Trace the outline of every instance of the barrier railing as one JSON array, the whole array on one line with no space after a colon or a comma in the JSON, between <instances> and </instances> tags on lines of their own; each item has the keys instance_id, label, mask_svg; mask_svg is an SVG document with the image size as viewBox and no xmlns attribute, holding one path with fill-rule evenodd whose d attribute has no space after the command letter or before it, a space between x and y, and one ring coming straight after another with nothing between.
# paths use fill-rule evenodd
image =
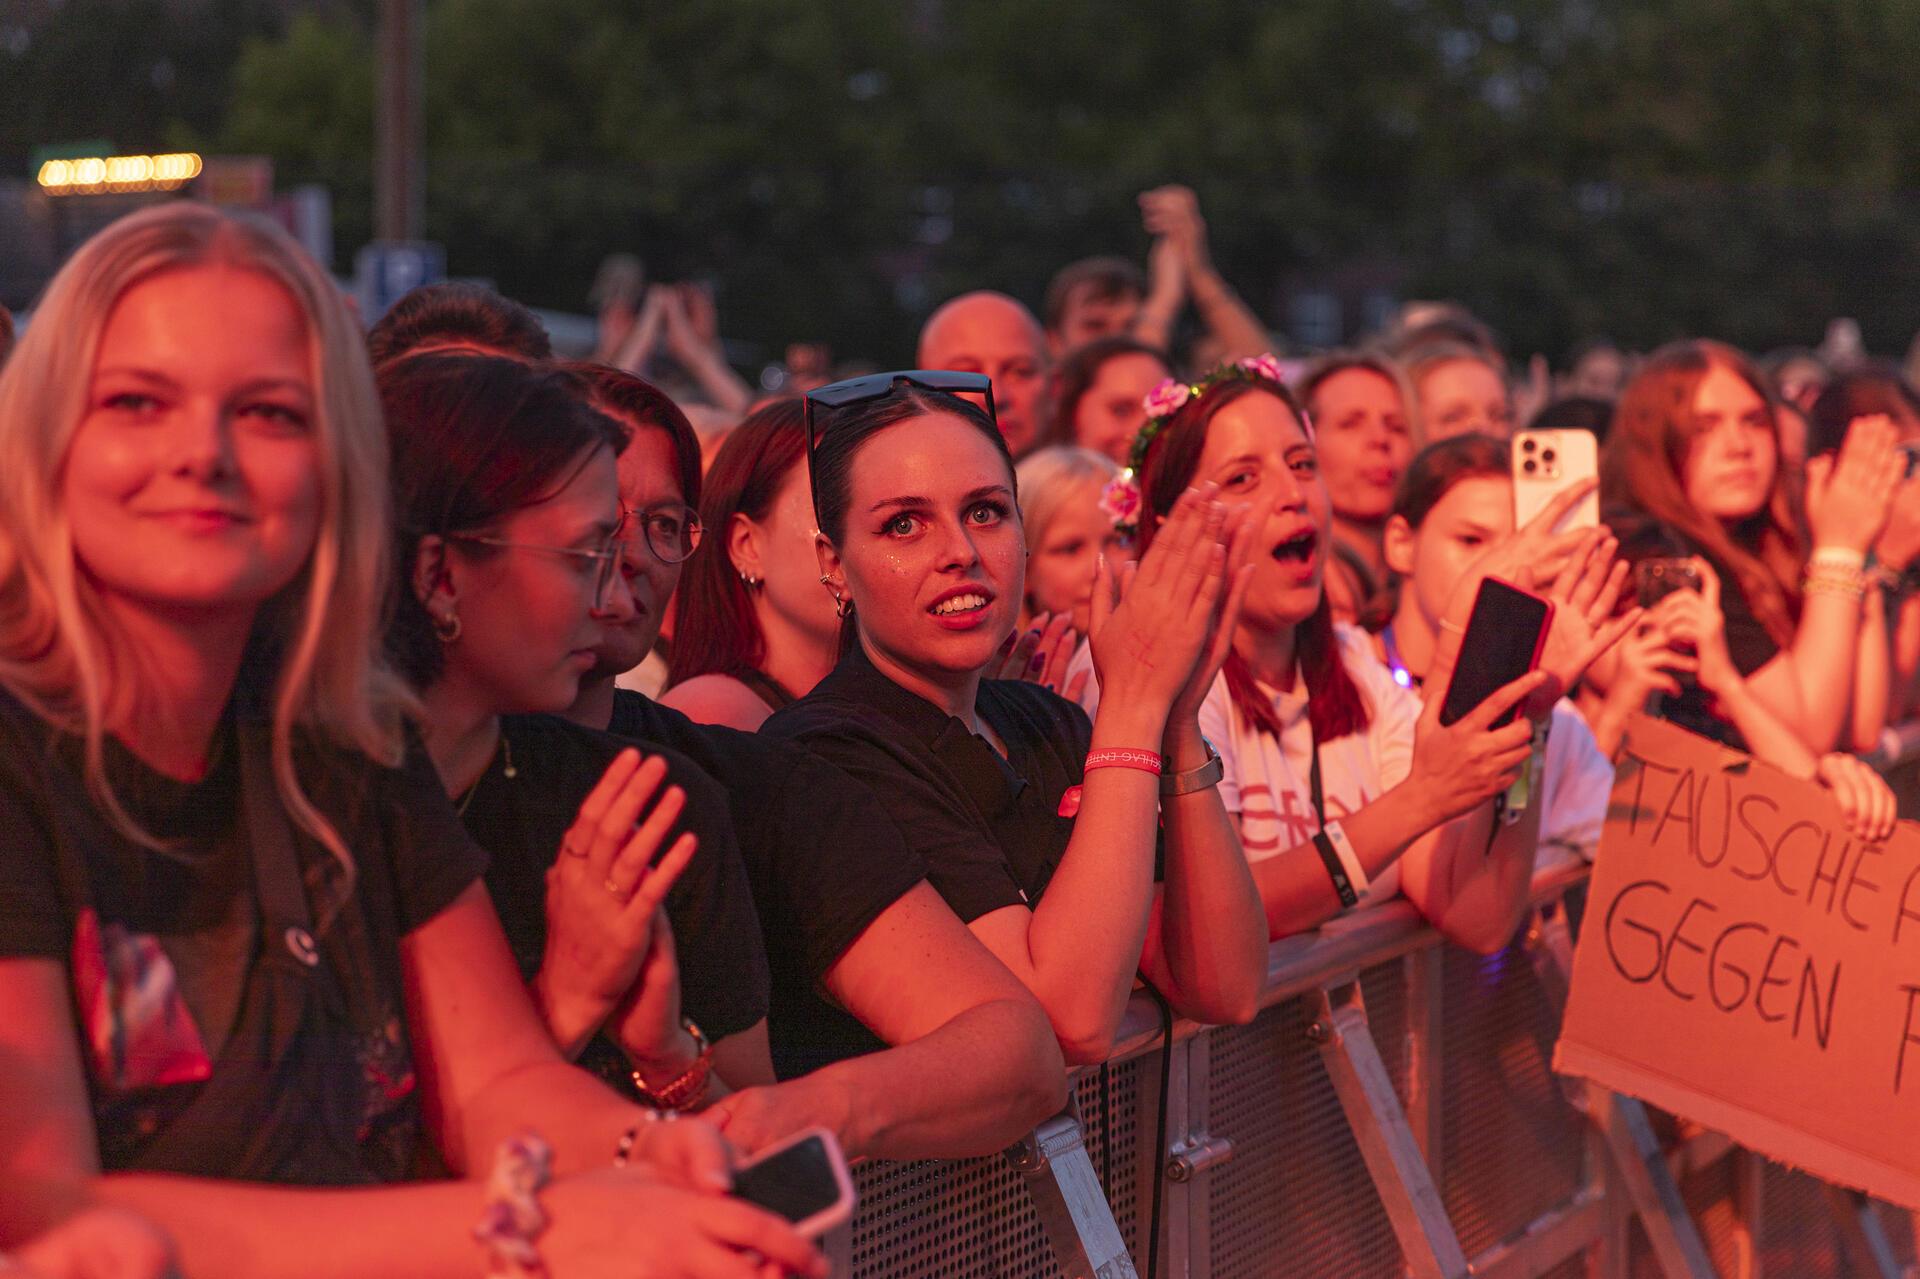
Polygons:
<instances>
[{"instance_id":1,"label":"barrier railing","mask_svg":"<svg viewBox=\"0 0 1920 1279\"><path fill-rule=\"evenodd\" d=\"M855 1171L862 1202L851 1227L827 1242L841 1274L906 1279L997 1279L1018 1276L1117 1279L1147 1274L1158 1192L1158 1275L1168 1279L1285 1279L1292 1276L1760 1276L1902 1275L1913 1260L1914 1227L1905 1214L1790 1172L1630 1101L1554 1075L1548 1065L1566 989L1564 899L1585 881L1584 866L1544 872L1534 883L1536 915L1524 938L1490 958L1449 947L1404 904L1390 904L1272 946L1264 1012L1245 1028L1176 1025L1167 1047L1154 1005L1136 999L1113 1058L1077 1074L1070 1108L1002 1159L865 1164Z\"/></svg>"}]
</instances>

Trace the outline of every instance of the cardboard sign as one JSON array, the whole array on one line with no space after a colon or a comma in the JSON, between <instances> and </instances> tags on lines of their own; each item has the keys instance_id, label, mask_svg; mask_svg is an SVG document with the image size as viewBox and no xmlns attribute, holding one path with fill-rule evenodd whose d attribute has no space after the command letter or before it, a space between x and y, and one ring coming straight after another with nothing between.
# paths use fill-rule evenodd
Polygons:
<instances>
[{"instance_id":1,"label":"cardboard sign","mask_svg":"<svg viewBox=\"0 0 1920 1279\"><path fill-rule=\"evenodd\" d=\"M1640 718L1624 743L1581 931L1555 1067L1719 1130L1743 1146L1826 1179L1920 1210L1920 829L1905 821L1884 844L1853 837L1826 791L1662 722Z\"/></svg>"}]
</instances>

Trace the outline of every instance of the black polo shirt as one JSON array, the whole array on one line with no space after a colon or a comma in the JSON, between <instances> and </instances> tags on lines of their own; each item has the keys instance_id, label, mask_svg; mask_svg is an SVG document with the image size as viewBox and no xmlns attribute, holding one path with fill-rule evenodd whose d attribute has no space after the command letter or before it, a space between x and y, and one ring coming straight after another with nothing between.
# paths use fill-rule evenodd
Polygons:
<instances>
[{"instance_id":1,"label":"black polo shirt","mask_svg":"<svg viewBox=\"0 0 1920 1279\"><path fill-rule=\"evenodd\" d=\"M773 983L769 1027L774 1066L780 1078L791 1078L829 1063L887 1047L863 1025L822 995L821 977L876 918L928 875L881 800L836 767L788 743L719 726L701 725L632 691L617 691L610 730L621 737L666 744L690 757L724 786L763 928Z\"/></svg>"},{"instance_id":2,"label":"black polo shirt","mask_svg":"<svg viewBox=\"0 0 1920 1279\"><path fill-rule=\"evenodd\" d=\"M517 962L528 980L539 970L546 942L545 877L581 804L615 757L631 743L553 716L509 716L502 719L503 746L462 804L461 816L468 833L491 856L486 880ZM638 743L646 752L667 757L669 781L687 792L687 805L679 825L700 837L698 850L669 893L665 908L673 928L685 1013L713 1040L746 1030L767 1016L769 979L759 924L724 793L692 760L650 742ZM602 1035L587 1047L580 1064L624 1089L629 1081L624 1056Z\"/></svg>"},{"instance_id":3,"label":"black polo shirt","mask_svg":"<svg viewBox=\"0 0 1920 1279\"><path fill-rule=\"evenodd\" d=\"M975 709L1008 749L1006 759L955 717L882 675L857 645L808 696L769 719L761 731L795 741L838 766L878 795L928 869L929 880L964 923L1001 908L1037 901L1059 864L1073 830L1073 816L1060 811L1069 789L1079 786L1091 736L1091 723L1079 706L1031 682L985 680L980 683Z\"/></svg>"}]
</instances>

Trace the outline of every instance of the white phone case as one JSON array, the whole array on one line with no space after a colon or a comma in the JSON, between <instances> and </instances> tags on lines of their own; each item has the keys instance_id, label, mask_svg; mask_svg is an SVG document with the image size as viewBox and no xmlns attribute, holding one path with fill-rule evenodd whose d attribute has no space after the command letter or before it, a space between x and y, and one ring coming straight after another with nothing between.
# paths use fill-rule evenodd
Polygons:
<instances>
[{"instance_id":1,"label":"white phone case","mask_svg":"<svg viewBox=\"0 0 1920 1279\"><path fill-rule=\"evenodd\" d=\"M1512 442L1512 469L1516 527L1525 527L1562 491L1577 482L1598 477L1597 441L1589 431L1577 429L1519 431ZM1596 527L1600 518L1598 488L1577 503L1558 523L1555 532Z\"/></svg>"},{"instance_id":2,"label":"white phone case","mask_svg":"<svg viewBox=\"0 0 1920 1279\"><path fill-rule=\"evenodd\" d=\"M835 1135L825 1127L812 1127L795 1133L775 1144L760 1151L750 1160L736 1168L736 1174L775 1160L792 1148L813 1139L819 1139L823 1143L837 1191L834 1201L830 1206L793 1224L796 1231L807 1238L816 1238L850 1220L856 1196L846 1160Z\"/></svg>"}]
</instances>

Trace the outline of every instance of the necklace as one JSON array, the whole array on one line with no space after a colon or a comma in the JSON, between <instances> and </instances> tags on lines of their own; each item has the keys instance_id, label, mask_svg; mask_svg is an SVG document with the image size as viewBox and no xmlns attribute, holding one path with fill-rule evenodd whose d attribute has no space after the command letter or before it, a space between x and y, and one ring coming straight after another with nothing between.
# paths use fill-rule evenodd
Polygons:
<instances>
[{"instance_id":1,"label":"necklace","mask_svg":"<svg viewBox=\"0 0 1920 1279\"><path fill-rule=\"evenodd\" d=\"M517 778L517 770L512 759L510 739L503 728L500 734L499 752L503 759L502 776L509 780ZM475 795L491 769L492 761L490 756L488 766L462 796L456 808L457 815L464 817Z\"/></svg>"},{"instance_id":2,"label":"necklace","mask_svg":"<svg viewBox=\"0 0 1920 1279\"><path fill-rule=\"evenodd\" d=\"M1399 654L1392 625L1388 624L1380 634L1386 658L1386 663L1395 682L1404 688L1413 689L1422 682L1413 676L1404 664Z\"/></svg>"}]
</instances>

